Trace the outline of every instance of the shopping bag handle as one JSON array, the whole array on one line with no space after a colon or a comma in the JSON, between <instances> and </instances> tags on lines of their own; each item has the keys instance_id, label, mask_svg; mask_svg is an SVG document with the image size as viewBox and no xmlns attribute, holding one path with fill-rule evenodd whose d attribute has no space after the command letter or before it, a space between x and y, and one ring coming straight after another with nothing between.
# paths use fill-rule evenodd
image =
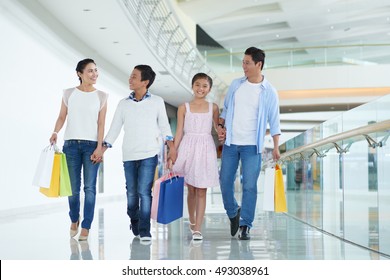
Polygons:
<instances>
[{"instance_id":1,"label":"shopping bag handle","mask_svg":"<svg viewBox=\"0 0 390 280\"><path fill-rule=\"evenodd\" d=\"M177 181L178 175L175 171L174 171L170 169L169 168L167 173L169 177L169 178L166 179L170 179L171 183L172 181L172 179L176 179Z\"/></svg>"},{"instance_id":2,"label":"shopping bag handle","mask_svg":"<svg viewBox=\"0 0 390 280\"><path fill-rule=\"evenodd\" d=\"M51 144L47 146L46 146L43 151L47 151L54 150L55 153L61 153L61 151L56 144Z\"/></svg>"}]
</instances>

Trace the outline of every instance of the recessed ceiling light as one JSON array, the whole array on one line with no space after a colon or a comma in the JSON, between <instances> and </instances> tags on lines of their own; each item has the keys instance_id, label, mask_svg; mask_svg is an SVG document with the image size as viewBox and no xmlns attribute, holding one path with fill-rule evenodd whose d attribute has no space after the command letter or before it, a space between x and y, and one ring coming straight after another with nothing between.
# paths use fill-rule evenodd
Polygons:
<instances>
[{"instance_id":1,"label":"recessed ceiling light","mask_svg":"<svg viewBox=\"0 0 390 280\"><path fill-rule=\"evenodd\" d=\"M90 9L83 9L84 12L89 12L93 10Z\"/></svg>"},{"instance_id":2,"label":"recessed ceiling light","mask_svg":"<svg viewBox=\"0 0 390 280\"><path fill-rule=\"evenodd\" d=\"M330 26L330 30L331 28L333 31L334 27L335 26Z\"/></svg>"},{"instance_id":3,"label":"recessed ceiling light","mask_svg":"<svg viewBox=\"0 0 390 280\"><path fill-rule=\"evenodd\" d=\"M99 29L103 30L107 29L107 27L100 27Z\"/></svg>"}]
</instances>

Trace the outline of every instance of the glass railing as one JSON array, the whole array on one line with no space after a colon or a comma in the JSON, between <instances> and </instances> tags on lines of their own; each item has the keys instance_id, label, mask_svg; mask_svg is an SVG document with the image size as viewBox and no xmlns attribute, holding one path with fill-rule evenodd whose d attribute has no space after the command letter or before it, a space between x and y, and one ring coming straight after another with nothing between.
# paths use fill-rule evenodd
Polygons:
<instances>
[{"instance_id":1,"label":"glass railing","mask_svg":"<svg viewBox=\"0 0 390 280\"><path fill-rule=\"evenodd\" d=\"M305 132L281 145L281 160L284 172L288 209L288 214L323 231L359 246L390 256L390 145L389 139L390 131L390 94L353 109L325 122L319 126Z\"/></svg>"},{"instance_id":2,"label":"glass railing","mask_svg":"<svg viewBox=\"0 0 390 280\"><path fill-rule=\"evenodd\" d=\"M365 42L347 45L343 44L329 45L325 44L321 45L317 44L287 44L284 46L274 46L270 45L264 46L255 46L263 49L266 52L265 69L308 67L315 67L349 65L373 65L386 63L390 62L379 58L374 54L382 53L390 47L390 42ZM215 71L220 72L242 72L242 61L244 49L231 49L215 48L213 49L205 49L201 52L208 64L212 66Z\"/></svg>"}]
</instances>

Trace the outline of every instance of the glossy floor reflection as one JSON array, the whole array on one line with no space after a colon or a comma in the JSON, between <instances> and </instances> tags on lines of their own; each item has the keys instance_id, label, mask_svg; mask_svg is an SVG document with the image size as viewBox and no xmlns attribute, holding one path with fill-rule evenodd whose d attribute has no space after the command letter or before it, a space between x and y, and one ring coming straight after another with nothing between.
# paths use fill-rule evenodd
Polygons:
<instances>
[{"instance_id":1,"label":"glossy floor reflection","mask_svg":"<svg viewBox=\"0 0 390 280\"><path fill-rule=\"evenodd\" d=\"M0 259L7 260L156 260L164 259L181 260L345 260L360 260L383 259L387 258L371 251L342 241L337 238L323 233L292 218L287 215L264 212L258 207L254 227L251 231L251 240L242 241L230 236L229 221L223 210L220 193L210 193L202 233L205 239L201 242L192 241L187 219L185 205L183 218L168 225L163 225L152 222L152 243L142 243L139 239L134 237L129 229L129 220L125 212L126 206L125 198L105 199L99 198L97 202L95 217L88 241L81 242L69 237L69 219L67 215L67 207L63 200L59 205L36 211L28 211L18 214L1 214L0 219Z\"/></svg>"}]
</instances>

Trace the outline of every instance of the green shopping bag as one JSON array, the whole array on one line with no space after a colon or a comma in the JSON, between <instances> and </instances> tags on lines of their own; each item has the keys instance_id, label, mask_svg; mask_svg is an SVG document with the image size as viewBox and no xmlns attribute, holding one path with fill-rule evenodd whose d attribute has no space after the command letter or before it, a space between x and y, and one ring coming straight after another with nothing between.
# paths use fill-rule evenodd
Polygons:
<instances>
[{"instance_id":1,"label":"green shopping bag","mask_svg":"<svg viewBox=\"0 0 390 280\"><path fill-rule=\"evenodd\" d=\"M55 153L52 171L51 182L49 188L45 188L41 187L40 190L41 193L49 197L70 196L72 195L71 185L66 158L66 155L63 153Z\"/></svg>"},{"instance_id":2,"label":"green shopping bag","mask_svg":"<svg viewBox=\"0 0 390 280\"><path fill-rule=\"evenodd\" d=\"M67 163L66 156L63 152L61 155L60 172L60 196L72 196L72 192L70 180Z\"/></svg>"}]
</instances>

